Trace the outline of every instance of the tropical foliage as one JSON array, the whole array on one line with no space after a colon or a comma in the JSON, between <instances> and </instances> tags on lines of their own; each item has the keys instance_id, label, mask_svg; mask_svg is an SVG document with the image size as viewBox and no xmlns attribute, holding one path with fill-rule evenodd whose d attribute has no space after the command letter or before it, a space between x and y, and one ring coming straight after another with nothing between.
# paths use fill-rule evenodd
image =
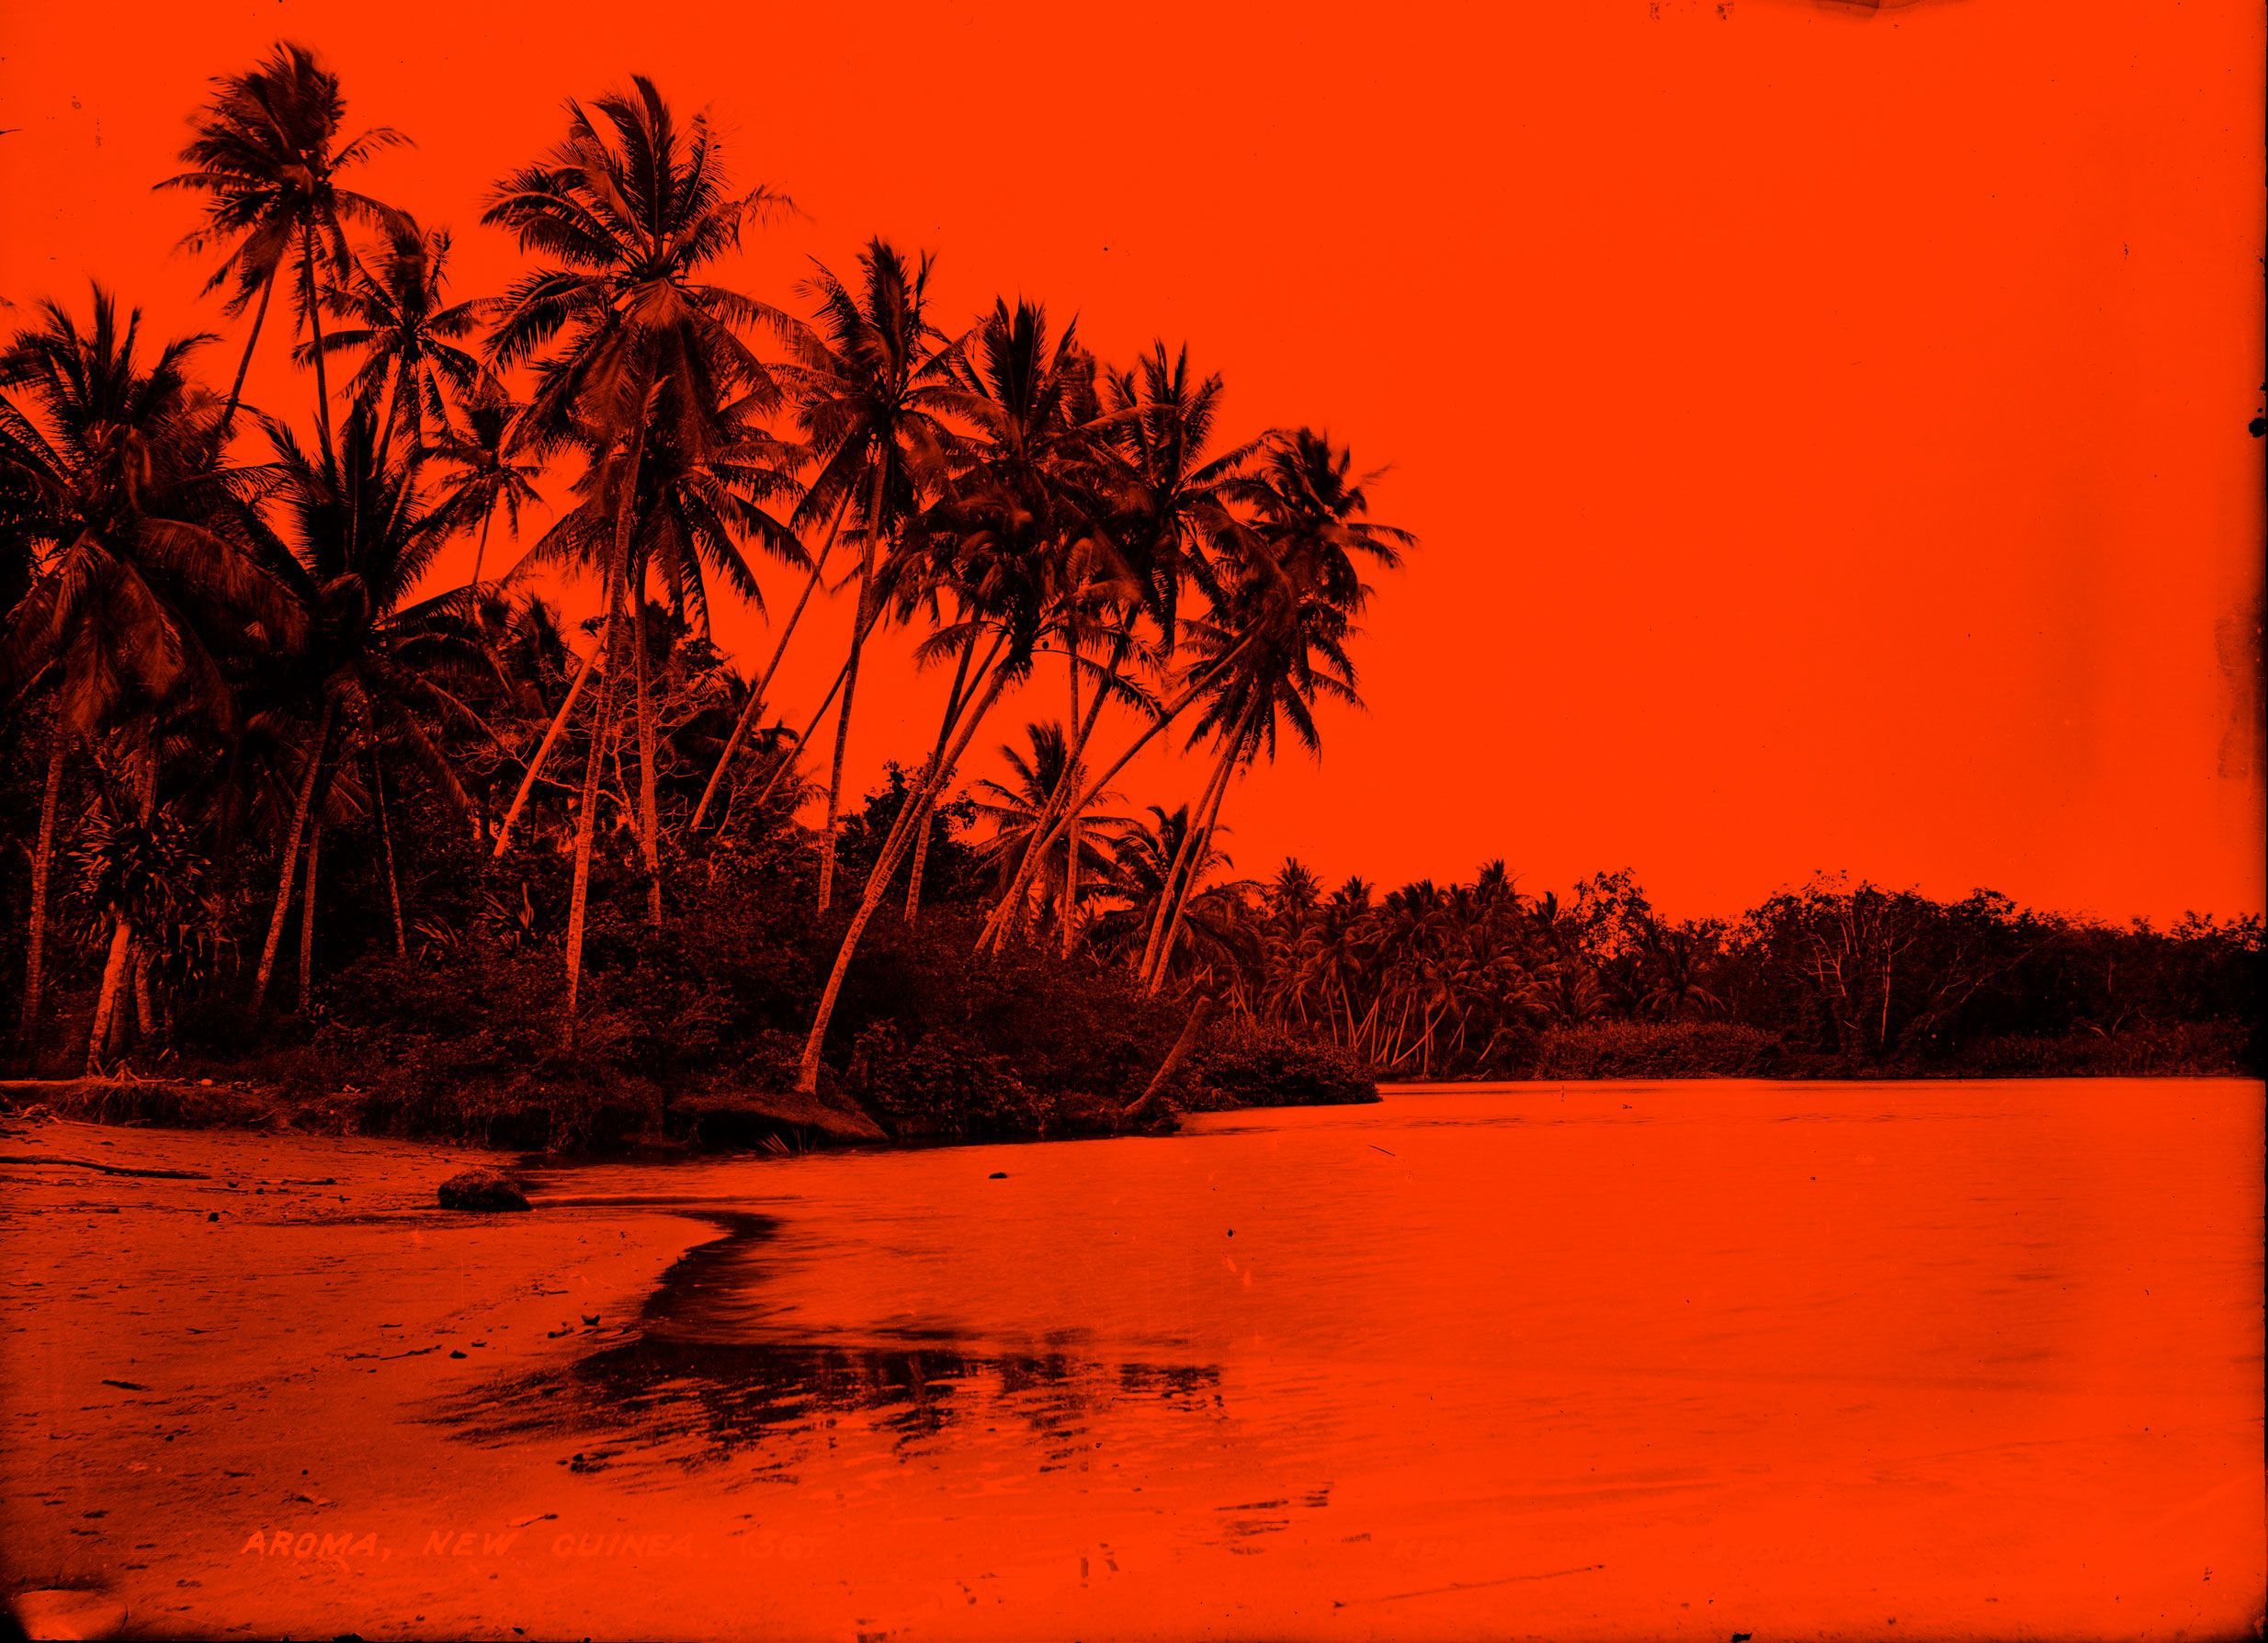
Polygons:
<instances>
[{"instance_id":1,"label":"tropical foliage","mask_svg":"<svg viewBox=\"0 0 2268 1643\"><path fill-rule=\"evenodd\" d=\"M1200 996L1219 1007L1213 1089L1350 1088L1380 1076L1513 1075L1607 1051L1600 1034L1714 1034L1712 1055L1890 1066L2013 1035L2114 1037L2178 1020L2249 1021L2260 929L2197 923L2160 935L1826 882L1783 893L1733 924L1662 921L1626 876L1535 896L1495 866L1467 885L1324 888L1295 863L1264 885L1233 878L1233 794L1281 754L1321 754L1333 715L1359 703L1356 656L1372 587L1415 543L1373 513L1374 475L1316 427L1223 432L1224 385L1164 341L1114 365L1038 300L947 310L931 255L879 241L772 297L736 289L734 253L787 202L746 176L707 116L685 116L647 79L567 108L559 137L495 185L482 221L517 243L526 270L497 294L450 289L450 236L362 186L398 132L352 128L341 81L310 48L289 43L211 88L169 180L203 207L187 238L241 334L226 390L199 375L214 337L154 340L107 289L42 300L0 348L0 810L11 840L0 977L19 991L13 1059L54 1071L270 1049L459 1020L496 1077L618 1081L643 1067L849 1093L908 1131L931 1087L956 1132L997 1131L1135 1098ZM844 787L863 668L885 644L927 669L936 716L863 803ZM855 618L818 699L777 699L780 663L822 593L849 592ZM301 404L245 402L246 372L277 289L289 296ZM1121 795L1132 761L1162 736L1181 744L1190 791ZM762 616L770 633L744 665L710 634L728 604ZM1094 1040L1075 1053L1038 1014Z\"/></svg>"}]
</instances>

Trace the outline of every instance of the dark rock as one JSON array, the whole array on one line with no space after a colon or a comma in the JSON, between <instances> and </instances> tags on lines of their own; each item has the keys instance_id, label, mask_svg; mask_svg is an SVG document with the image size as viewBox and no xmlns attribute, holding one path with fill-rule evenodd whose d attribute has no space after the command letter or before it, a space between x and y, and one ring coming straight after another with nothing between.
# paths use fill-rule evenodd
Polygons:
<instances>
[{"instance_id":1,"label":"dark rock","mask_svg":"<svg viewBox=\"0 0 2268 1643\"><path fill-rule=\"evenodd\" d=\"M462 1172L442 1184L438 1190L439 1205L446 1209L471 1211L526 1211L530 1205L517 1184L511 1178L496 1171L474 1167Z\"/></svg>"},{"instance_id":2,"label":"dark rock","mask_svg":"<svg viewBox=\"0 0 2268 1643\"><path fill-rule=\"evenodd\" d=\"M994 1172L987 1178L993 1180L1004 1180L1009 1178L1006 1172Z\"/></svg>"}]
</instances>

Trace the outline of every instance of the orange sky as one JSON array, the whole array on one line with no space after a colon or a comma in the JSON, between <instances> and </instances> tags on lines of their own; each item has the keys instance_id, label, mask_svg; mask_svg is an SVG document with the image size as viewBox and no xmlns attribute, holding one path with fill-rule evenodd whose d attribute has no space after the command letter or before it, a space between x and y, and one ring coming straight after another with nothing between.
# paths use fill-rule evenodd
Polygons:
<instances>
[{"instance_id":1,"label":"orange sky","mask_svg":"<svg viewBox=\"0 0 2268 1643\"><path fill-rule=\"evenodd\" d=\"M1501 855L1537 889L1627 864L1672 912L1731 912L1817 867L2121 917L2262 907L2260 644L2262 443L2247 436L2262 373L2261 9L2253 0L1935 0L1875 11L1795 0L1606 0L1553 9L1301 5L995 6L816 7L266 1L70 7L0 3L0 294L17 300L101 277L169 328L223 324L175 243L191 223L187 198L154 195L208 75L248 65L278 35L314 43L346 76L351 125L393 123L421 144L370 169L368 187L457 234L459 294L495 289L517 254L475 221L485 186L556 137L560 102L643 71L729 131L741 175L789 191L807 220L757 236L739 278L780 297L810 253L843 266L871 232L938 250L947 306L970 312L998 290L1042 296L1115 357L1162 334L1228 377L1234 430L1309 420L1394 470L1374 488L1377 514L1426 539L1407 571L1382 578L1359 654L1368 714L1331 713L1321 766L1292 753L1231 794L1230 847L1247 872L1295 851L1327 876L1459 878ZM854 774L925 750L942 683L895 663L862 696ZM782 670L785 709L799 723L839 658L847 595ZM1129 800L1185 797L1188 776L1162 758L1129 771ZM299 408L306 391L266 343L252 397ZM736 616L720 637L745 645L760 624ZM1031 710L1060 713L1060 672Z\"/></svg>"}]
</instances>

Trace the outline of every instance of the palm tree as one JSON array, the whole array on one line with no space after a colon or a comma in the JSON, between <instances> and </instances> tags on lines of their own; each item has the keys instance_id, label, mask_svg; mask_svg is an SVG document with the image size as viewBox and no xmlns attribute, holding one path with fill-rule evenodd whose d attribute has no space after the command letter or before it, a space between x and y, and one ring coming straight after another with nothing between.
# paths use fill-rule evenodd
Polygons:
<instances>
[{"instance_id":1,"label":"palm tree","mask_svg":"<svg viewBox=\"0 0 2268 1643\"><path fill-rule=\"evenodd\" d=\"M822 912L831 903L843 775L864 642L882 609L881 572L894 525L916 507L922 486L917 475L952 438L939 416L952 400L954 347L928 318L932 259L924 253L911 267L897 249L878 237L861 252L856 290L819 263L801 289L815 305L815 324L790 333L790 363L779 371L794 396L796 420L817 466L795 522L812 532L833 521L803 597L808 601L844 521L855 508L859 521L858 595L843 680L822 834L817 901ZM804 606L799 602L749 701L752 713L760 702Z\"/></svg>"},{"instance_id":2,"label":"palm tree","mask_svg":"<svg viewBox=\"0 0 2268 1643\"><path fill-rule=\"evenodd\" d=\"M1069 733L1061 721L1033 722L1025 729L1028 749L1004 742L998 751L1011 778L1005 782L989 778L974 783L971 794L977 814L990 820L994 831L983 852L1001 891L1020 870L1035 830L1042 824L1065 781L1078 778L1069 767ZM1035 877L1040 903L1055 905L1061 922L1072 929L1064 943L1067 951L1075 937L1082 889L1081 867L1087 870L1089 897L1100 892L1102 877L1110 869L1111 856L1102 844L1127 824L1123 817L1091 818L1090 825L1102 831L1066 833ZM1078 851L1083 859L1074 864L1072 852Z\"/></svg>"},{"instance_id":3,"label":"palm tree","mask_svg":"<svg viewBox=\"0 0 2268 1643\"><path fill-rule=\"evenodd\" d=\"M1180 599L1186 585L1216 603L1222 596L1216 566L1249 551L1233 504L1259 441L1211 454L1222 389L1219 375L1193 380L1185 348L1171 357L1159 341L1133 369L1116 373L1108 380L1107 410L1098 423L1099 479L1110 503L1109 532L1119 576L1102 599L1112 615L1102 629L1106 663L1085 670L1078 664L1083 637L1075 629L1068 636L1075 679L1084 671L1094 686L1073 750L1073 768L1081 769L1106 699L1133 704L1149 722L1101 781L1107 781L1201 694L1207 674L1184 681L1177 701L1164 706L1130 684L1121 671L1137 652L1135 622L1146 615L1158 630L1148 654L1162 669L1177 644ZM1049 844L1058 830L1074 832L1089 799L1064 792L1040 838ZM1006 910L1021 905L1025 885L1012 882L979 944L1003 945L1012 926ZM1208 669L1225 664L1216 656Z\"/></svg>"},{"instance_id":4,"label":"palm tree","mask_svg":"<svg viewBox=\"0 0 2268 1643\"><path fill-rule=\"evenodd\" d=\"M662 918L656 767L658 750L648 682L650 588L657 588L678 620L691 629L709 631L712 573L759 613L765 607L761 586L743 552L743 544L757 546L792 567L807 566L809 560L796 534L765 505L800 493L792 478L799 454L755 425L763 406L753 397L719 410L699 450L680 449L673 429L659 430L645 445L625 575L633 620L632 654L639 704L641 841L647 868L650 918L658 927ZM527 553L514 575L534 565L603 566L617 537L611 467L605 452L595 450L576 492L582 500Z\"/></svg>"},{"instance_id":5,"label":"palm tree","mask_svg":"<svg viewBox=\"0 0 2268 1643\"><path fill-rule=\"evenodd\" d=\"M385 755L390 750L414 762L437 791L470 814L471 806L426 724L462 711L448 682L481 677L486 660L460 592L409 604L409 596L448 538L448 517L427 504L410 463L391 458L368 403L351 407L341 441L334 451L309 455L281 424L266 425L277 456L272 470L275 501L291 536L288 546L271 538L271 559L304 609L304 640L283 659L289 692L312 712L276 895L255 978L252 1006L255 1014L264 1000L292 892L300 843L307 841L299 987L301 1012L309 1003L323 785L330 775L366 760L383 846L398 954L407 947L383 802Z\"/></svg>"},{"instance_id":6,"label":"palm tree","mask_svg":"<svg viewBox=\"0 0 2268 1643\"><path fill-rule=\"evenodd\" d=\"M1321 741L1311 708L1319 697L1360 706L1346 641L1368 593L1357 558L1391 569L1414 538L1409 532L1368 519L1367 480L1353 481L1351 455L1318 432L1305 428L1268 441L1256 474L1237 487L1253 510L1253 550L1241 556L1237 576L1222 589L1217 620L1199 625L1199 652L1234 659L1211 687L1212 700L1191 731L1191 743L1213 733L1220 749L1214 776L1199 803L1200 825L1194 847L1200 851L1215 826L1235 768L1265 746L1272 758L1281 722L1312 755L1320 756ZM1140 969L1153 991L1163 981L1185 893L1172 881Z\"/></svg>"},{"instance_id":7,"label":"palm tree","mask_svg":"<svg viewBox=\"0 0 2268 1643\"><path fill-rule=\"evenodd\" d=\"M449 403L470 401L482 386L485 373L477 357L465 346L479 323L480 302L448 304L446 269L450 243L446 232L425 232L404 215L393 221L374 268L357 259L347 280L325 287L323 303L348 325L295 351L302 362L315 358L319 351L359 353L362 361L348 388L354 402L387 408L383 425L388 444L402 436L405 415L409 456L414 459L425 453L428 421L445 432L449 426Z\"/></svg>"},{"instance_id":8,"label":"palm tree","mask_svg":"<svg viewBox=\"0 0 2268 1643\"><path fill-rule=\"evenodd\" d=\"M830 971L800 1059L797 1090L815 1092L823 1039L850 963L881 896L974 735L1008 685L1028 676L1035 650L1060 615L1068 548L1092 529L1092 493L1083 488L1082 470L1094 404L1092 361L1067 334L1051 343L1044 312L1034 305L997 303L978 332L975 357L953 356L957 391L949 407L980 434L945 494L910 523L897 584L939 609L953 609L921 653L925 660L959 655L936 752L880 850Z\"/></svg>"},{"instance_id":9,"label":"palm tree","mask_svg":"<svg viewBox=\"0 0 2268 1643\"><path fill-rule=\"evenodd\" d=\"M318 391L318 425L325 446L331 436L319 289L323 276L343 282L354 264L346 225L390 226L396 221L391 207L339 185L338 178L380 151L408 141L391 128L375 127L343 143L337 142L346 107L338 78L308 47L287 40L254 71L215 79L216 95L193 119L194 134L179 156L194 169L156 185L207 195L205 224L182 242L188 250L226 249L205 289L231 287L225 311L233 319L257 298L258 306L218 429L223 437L232 424L268 305L287 261L296 265L301 321L312 331Z\"/></svg>"},{"instance_id":10,"label":"palm tree","mask_svg":"<svg viewBox=\"0 0 2268 1643\"><path fill-rule=\"evenodd\" d=\"M1235 952L1239 886L1207 883L1216 872L1231 867L1231 859L1208 840L1193 858L1192 845L1203 828L1188 804L1168 810L1155 804L1147 807L1147 820L1134 819L1117 841L1098 895L1122 904L1096 915L1090 930L1096 949L1123 957L1136 953L1168 899L1168 886L1177 882L1186 889L1191 942L1184 951L1198 967L1222 966Z\"/></svg>"},{"instance_id":11,"label":"palm tree","mask_svg":"<svg viewBox=\"0 0 2268 1643\"><path fill-rule=\"evenodd\" d=\"M455 526L461 530L478 521L475 558L469 584L479 586L491 527L499 511L505 516L508 529L517 538L521 507L539 503L540 495L535 482L541 472L541 462L520 458L508 445L508 433L524 406L512 400L493 376L485 376L461 406L461 426L444 426L434 453L453 470L443 490Z\"/></svg>"},{"instance_id":12,"label":"palm tree","mask_svg":"<svg viewBox=\"0 0 2268 1643\"><path fill-rule=\"evenodd\" d=\"M225 718L232 705L219 657L244 647L252 623L288 643L296 629L290 603L253 556L244 528L244 476L209 462L219 416L214 397L187 374L192 355L210 339L198 335L168 342L149 360L139 356L140 311L120 319L113 297L96 286L86 329L54 300L39 305L40 323L18 331L0 355L0 470L18 501L22 531L39 554L34 582L0 632L0 704L11 704L51 674L56 714L34 865L23 1018L28 1040L38 1024L61 781L66 754L114 728L126 730L143 765L154 765L154 715L172 704Z\"/></svg>"},{"instance_id":13,"label":"palm tree","mask_svg":"<svg viewBox=\"0 0 2268 1643\"><path fill-rule=\"evenodd\" d=\"M595 117L571 101L568 133L549 156L502 181L483 221L511 229L524 248L549 260L519 280L500 302L490 354L499 367L539 357L537 387L513 443L551 449L585 432L606 442L616 511L616 544L602 572L604 623L584 671L609 647L626 590L641 463L650 430L660 429L690 459L707 452L716 408L748 395L766 399L777 390L739 331L766 313L758 304L699 276L736 246L749 216L777 199L764 189L731 193L706 116L681 126L652 82L638 76L630 92L598 98ZM566 947L565 1035L573 1036L603 737L595 734L584 769ZM535 761L538 767L574 701L572 690ZM611 718L612 674L602 681L597 723Z\"/></svg>"}]
</instances>

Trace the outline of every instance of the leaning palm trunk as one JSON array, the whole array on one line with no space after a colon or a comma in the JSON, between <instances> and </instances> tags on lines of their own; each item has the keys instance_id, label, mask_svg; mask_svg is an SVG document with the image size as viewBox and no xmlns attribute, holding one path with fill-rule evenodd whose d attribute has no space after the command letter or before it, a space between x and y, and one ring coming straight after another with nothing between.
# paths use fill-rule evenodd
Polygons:
<instances>
[{"instance_id":1,"label":"leaning palm trunk","mask_svg":"<svg viewBox=\"0 0 2268 1643\"><path fill-rule=\"evenodd\" d=\"M901 820L870 873L858 907L850 921L822 994L802 1055L796 1089L805 1095L815 1093L823 1039L856 946L916 829L907 824L909 814L917 814L946 785L972 736L1000 696L1011 670L1004 666L991 667L989 680L957 733L945 759L938 763Z\"/></svg>"},{"instance_id":2,"label":"leaning palm trunk","mask_svg":"<svg viewBox=\"0 0 2268 1643\"><path fill-rule=\"evenodd\" d=\"M306 850L305 882L301 894L300 946L298 955L298 1010L303 1020L309 1014L312 999L312 956L315 933L320 841L323 829L323 804L319 799L310 819Z\"/></svg>"},{"instance_id":3,"label":"leaning palm trunk","mask_svg":"<svg viewBox=\"0 0 2268 1643\"><path fill-rule=\"evenodd\" d=\"M312 227L303 230L301 267L307 312L312 333L312 360L316 380L318 425L323 456L331 459L335 452L320 309L314 273L316 248Z\"/></svg>"},{"instance_id":4,"label":"leaning palm trunk","mask_svg":"<svg viewBox=\"0 0 2268 1643\"><path fill-rule=\"evenodd\" d=\"M657 740L650 681L645 597L640 588L633 606L633 643L635 650L635 702L640 763L639 806L642 851L648 883L649 923L657 930L663 923L663 902L659 858L659 827L656 780Z\"/></svg>"},{"instance_id":5,"label":"leaning palm trunk","mask_svg":"<svg viewBox=\"0 0 2268 1643\"><path fill-rule=\"evenodd\" d=\"M516 795L499 827L491 859L501 859L508 847L512 831L550 754L565 728L598 658L609 646L614 614L608 609L592 651L580 665L567 693L527 768Z\"/></svg>"},{"instance_id":6,"label":"leaning palm trunk","mask_svg":"<svg viewBox=\"0 0 2268 1643\"><path fill-rule=\"evenodd\" d=\"M911 814L915 833L903 918L909 923L918 920L923 878L928 849L934 804L916 807L911 796L902 815ZM924 778L943 756L947 737L960 707L975 647L976 634L972 630L963 647L930 764L924 768Z\"/></svg>"},{"instance_id":7,"label":"leaning palm trunk","mask_svg":"<svg viewBox=\"0 0 2268 1643\"><path fill-rule=\"evenodd\" d=\"M1202 858L1196 849L1204 821L1225 781L1232 754L1225 750L1192 808L1175 854L1163 881L1142 954L1134 968L1135 975L1145 981L1151 977L1184 879L1194 879Z\"/></svg>"},{"instance_id":8,"label":"leaning palm trunk","mask_svg":"<svg viewBox=\"0 0 2268 1643\"><path fill-rule=\"evenodd\" d=\"M1072 953L1076 940L1080 855L1079 814L1072 811L1066 834L1067 859L1060 910L1060 954L1068 959ZM1079 684L1080 650L1073 642L1069 660L1069 723L1075 728L1082 726ZM1076 793L1078 778L1078 753L1083 749L1085 735L1082 730L1077 743L1066 759L1060 785ZM1099 686L1096 693L1098 703L1103 693Z\"/></svg>"},{"instance_id":9,"label":"leaning palm trunk","mask_svg":"<svg viewBox=\"0 0 2268 1643\"><path fill-rule=\"evenodd\" d=\"M689 837L697 829L745 733L761 709L770 685L803 613L819 584L847 511L847 498L837 511L833 526L762 675L754 682L686 829Z\"/></svg>"},{"instance_id":10,"label":"leaning palm trunk","mask_svg":"<svg viewBox=\"0 0 2268 1643\"><path fill-rule=\"evenodd\" d=\"M136 940L132 969L132 991L135 1007L136 1030L145 1047L155 1042L159 1030L159 1022L152 980L154 957L148 943Z\"/></svg>"},{"instance_id":11,"label":"leaning palm trunk","mask_svg":"<svg viewBox=\"0 0 2268 1643\"><path fill-rule=\"evenodd\" d=\"M27 941L25 985L20 1015L20 1037L27 1056L35 1046L40 1011L49 895L61 786L67 742L59 732L51 754L45 779L38 838L33 859L30 912Z\"/></svg>"},{"instance_id":12,"label":"leaning palm trunk","mask_svg":"<svg viewBox=\"0 0 2268 1643\"><path fill-rule=\"evenodd\" d=\"M563 1040L571 1048L574 1040L591 863L595 839L599 777L613 712L614 684L618 669L610 652L591 737L578 818L567 942ZM628 453L627 469L618 503L613 552L606 570L606 619L602 625L601 649L619 628L618 618L629 567L639 473L646 435L646 404L641 396Z\"/></svg>"},{"instance_id":13,"label":"leaning palm trunk","mask_svg":"<svg viewBox=\"0 0 2268 1643\"><path fill-rule=\"evenodd\" d=\"M250 1011L257 1018L272 975L295 881L299 852L327 742L335 703L325 698L303 776L296 797L292 819L288 831L278 878L278 887L255 976Z\"/></svg>"},{"instance_id":14,"label":"leaning palm trunk","mask_svg":"<svg viewBox=\"0 0 2268 1643\"><path fill-rule=\"evenodd\" d=\"M373 803L380 838L389 899L398 958L406 957L406 935L387 803L383 784L382 755L374 743L371 749L371 766Z\"/></svg>"},{"instance_id":15,"label":"leaning palm trunk","mask_svg":"<svg viewBox=\"0 0 2268 1643\"><path fill-rule=\"evenodd\" d=\"M1084 798L1074 807L1068 803L1075 793L1081 759L1096 726L1108 692L1100 686L1083 723L1078 716L1074 684L1072 724L1074 739L1066 754L1064 768L1034 822L1008 889L981 932L977 950L1004 949L1010 931L1021 931L1021 917L1010 918L1010 911L1024 908L1032 881L1048 855L1043 839L1053 839L1048 826L1067 810L1072 822L1072 849L1076 849L1075 821L1093 797ZM1115 659L1110 674L1115 681L1118 663Z\"/></svg>"},{"instance_id":16,"label":"leaning palm trunk","mask_svg":"<svg viewBox=\"0 0 2268 1643\"><path fill-rule=\"evenodd\" d=\"M100 1072L102 1053L109 1037L132 943L132 927L122 912L116 916L89 1039L85 1071L90 1077Z\"/></svg>"},{"instance_id":17,"label":"leaning palm trunk","mask_svg":"<svg viewBox=\"0 0 2268 1643\"><path fill-rule=\"evenodd\" d=\"M1243 737L1241 732L1223 755L1221 777L1216 784L1209 809L1205 815L1190 855L1190 865L1177 893L1171 898L1172 912L1148 979L1148 991L1154 994L1160 989L1195 889L1196 879L1208 855L1229 786L1242 750Z\"/></svg>"},{"instance_id":18,"label":"leaning palm trunk","mask_svg":"<svg viewBox=\"0 0 2268 1643\"><path fill-rule=\"evenodd\" d=\"M817 897L818 912L824 913L831 903L843 775L863 643L869 625L868 606L874 600L877 559L887 475L887 461L878 449L875 477L868 518L867 540L861 567L858 603L846 664L828 793Z\"/></svg>"},{"instance_id":19,"label":"leaning palm trunk","mask_svg":"<svg viewBox=\"0 0 2268 1643\"><path fill-rule=\"evenodd\" d=\"M1026 867L1035 867L1069 825L1069 818L1083 814L1153 738L1175 720L1200 695L1208 682L1252 642L1249 637L1211 663L1152 720L1151 723L1121 753L1117 759L1045 829L1035 825L1033 837L1026 846ZM978 939L977 951L1001 945L1016 904L1014 889L996 904ZM1023 885L1028 887L1029 872L1020 875Z\"/></svg>"},{"instance_id":20,"label":"leaning palm trunk","mask_svg":"<svg viewBox=\"0 0 2268 1643\"><path fill-rule=\"evenodd\" d=\"M216 440L225 440L241 401L243 390L253 354L257 343L276 283L276 277L272 274L263 285L260 300L256 307L251 329L222 414L216 429Z\"/></svg>"},{"instance_id":21,"label":"leaning palm trunk","mask_svg":"<svg viewBox=\"0 0 2268 1643\"><path fill-rule=\"evenodd\" d=\"M573 1040L586 917L589 874L595 841L595 816L602 767L609 737L608 729L614 708L614 686L617 669L610 664L601 683L598 703L592 727L578 812L566 950L565 1040L571 1047ZM610 584L609 601L615 596Z\"/></svg>"},{"instance_id":22,"label":"leaning palm trunk","mask_svg":"<svg viewBox=\"0 0 2268 1643\"><path fill-rule=\"evenodd\" d=\"M1196 1045L1213 1004L1209 998L1199 996L1168 1055L1140 1098L1120 1114L1121 1123L1139 1122L1147 1118L1163 1102L1165 1090Z\"/></svg>"}]
</instances>

